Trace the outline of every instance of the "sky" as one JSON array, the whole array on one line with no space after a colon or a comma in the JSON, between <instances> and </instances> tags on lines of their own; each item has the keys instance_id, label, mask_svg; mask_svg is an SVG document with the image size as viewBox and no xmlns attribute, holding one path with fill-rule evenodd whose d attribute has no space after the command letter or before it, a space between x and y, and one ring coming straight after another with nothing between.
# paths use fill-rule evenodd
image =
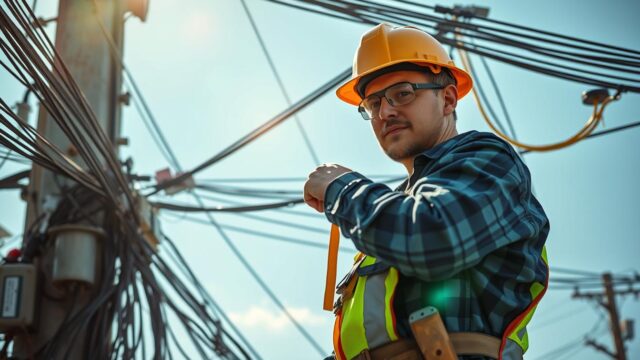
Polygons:
<instances>
[{"instance_id":1,"label":"sky","mask_svg":"<svg viewBox=\"0 0 640 360\"><path fill-rule=\"evenodd\" d=\"M124 61L132 73L184 169L193 168L287 107L239 0L205 0L151 1L146 23L130 17L125 28ZM532 175L535 192L550 219L551 229L547 244L551 267L630 274L639 269L640 240L638 236L640 194L639 127L588 140L558 151L524 155ZM174 240L205 287L265 359L315 359L320 358L263 291L211 226L193 223L178 213L162 212L162 229ZM300 99L350 66L359 38L370 27L306 13L259 0L248 0L248 5L292 101ZM333 315L322 311L326 250L279 242L230 230L227 235L290 311L326 351L330 353ZM581 104L580 94L591 87L540 75L488 60L521 141L541 145L561 140L575 133L587 119L592 109ZM519 2L494 0L481 3L491 9L489 17L628 48L640 50L637 21L640 3L632 1L551 1ZM355 108L339 101L331 92L300 112L299 117L321 162L334 162L368 175L404 175L404 168L386 157L377 145L369 124L361 119ZM586 333L612 349L612 345L601 307L589 301L571 298L571 290L549 290L529 327L531 345L526 359L540 359L554 349L576 343L558 358L596 360L608 357L579 343ZM195 180L306 177L316 166L293 119L238 152L197 175ZM329 225L323 216L302 205L295 210L308 216L272 211L260 213L268 222L227 214L214 215L219 223L327 244ZM132 105L123 109L122 135L129 138L130 145L122 150L121 158L133 157L135 173L151 175L167 166ZM0 191L0 224L14 235L22 233L25 209L17 191ZM639 95L627 93L605 110L605 129L640 120ZM458 103L458 131L489 131L470 96ZM22 97L24 91L1 70L0 75L0 96L12 105ZM618 298L620 318L639 320L640 312L638 299ZM302 191L302 181L229 184L241 186ZM36 13L46 18L57 14L57 1L39 1ZM25 165L8 163L0 169L0 178L24 169ZM348 271L353 253L341 252L338 273ZM640 339L627 342L629 358L640 358ZM315 232L277 225L279 219L319 229ZM164 200L187 202L192 200L183 194ZM253 205L266 200L246 198L237 200ZM353 249L348 239L341 239L344 246ZM487 85L486 75L479 71L481 81ZM442 0L436 4L451 5L455 2Z\"/></svg>"}]
</instances>

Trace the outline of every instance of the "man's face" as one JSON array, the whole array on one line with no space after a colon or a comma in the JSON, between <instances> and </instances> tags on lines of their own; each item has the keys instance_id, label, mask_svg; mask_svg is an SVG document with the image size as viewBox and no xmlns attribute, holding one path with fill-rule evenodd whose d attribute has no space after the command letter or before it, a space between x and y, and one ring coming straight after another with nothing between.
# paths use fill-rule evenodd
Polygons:
<instances>
[{"instance_id":1,"label":"man's face","mask_svg":"<svg viewBox=\"0 0 640 360\"><path fill-rule=\"evenodd\" d=\"M445 88L437 93L433 90L416 90L414 100L408 104L400 106L393 107L383 98L380 105L379 114L373 114L371 122L374 132L380 145L386 154L393 160L404 163L413 162L413 158L420 153L434 146L438 143L445 128L445 116L449 114L454 110L445 104ZM431 81L426 74L414 71L398 71L379 76L370 82L365 88L365 97L371 94L401 82L420 83L427 83Z\"/></svg>"}]
</instances>

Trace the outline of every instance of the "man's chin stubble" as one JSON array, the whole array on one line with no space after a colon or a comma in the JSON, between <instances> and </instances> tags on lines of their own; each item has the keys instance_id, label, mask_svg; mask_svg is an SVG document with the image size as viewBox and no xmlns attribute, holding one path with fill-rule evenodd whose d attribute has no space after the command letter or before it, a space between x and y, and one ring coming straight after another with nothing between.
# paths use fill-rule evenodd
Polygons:
<instances>
[{"instance_id":1,"label":"man's chin stubble","mask_svg":"<svg viewBox=\"0 0 640 360\"><path fill-rule=\"evenodd\" d=\"M399 162L404 159L413 158L422 152L423 150L419 149L419 147L414 145L410 147L393 151L389 150L385 150L386 155L393 160Z\"/></svg>"}]
</instances>

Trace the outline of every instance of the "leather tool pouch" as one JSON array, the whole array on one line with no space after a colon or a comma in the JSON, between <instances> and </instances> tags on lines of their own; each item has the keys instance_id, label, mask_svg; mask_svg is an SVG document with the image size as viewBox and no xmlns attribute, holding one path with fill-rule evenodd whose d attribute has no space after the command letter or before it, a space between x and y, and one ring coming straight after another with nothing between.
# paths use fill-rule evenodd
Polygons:
<instances>
[{"instance_id":1,"label":"leather tool pouch","mask_svg":"<svg viewBox=\"0 0 640 360\"><path fill-rule=\"evenodd\" d=\"M415 339L425 360L458 360L457 356L449 337L440 315L435 307L426 307L411 314L409 320L411 329Z\"/></svg>"}]
</instances>

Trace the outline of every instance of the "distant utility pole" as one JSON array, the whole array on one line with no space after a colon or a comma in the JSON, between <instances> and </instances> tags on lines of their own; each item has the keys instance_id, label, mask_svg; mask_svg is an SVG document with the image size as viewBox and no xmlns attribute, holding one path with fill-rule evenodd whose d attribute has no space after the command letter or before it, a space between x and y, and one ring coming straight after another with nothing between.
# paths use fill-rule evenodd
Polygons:
<instances>
[{"instance_id":1,"label":"distant utility pole","mask_svg":"<svg viewBox=\"0 0 640 360\"><path fill-rule=\"evenodd\" d=\"M59 0L55 46L60 57L54 60L64 62L95 114L101 128L113 144L117 143L120 130L120 97L122 74L120 62L115 60L111 54L112 50L98 21L102 23L105 30L113 40L120 53L122 49L124 25L124 14L135 1L115 0L110 1L98 0ZM91 292L85 289L72 296L52 286L52 265L54 261L54 246L46 246L43 254L34 261L40 272L44 275L39 286L44 294L35 301L39 316L33 333L29 334L20 333L16 334L14 345L14 356L21 359L34 358L34 353L43 347L54 335L67 315L75 313L86 305L91 299ZM55 178L54 173L34 164L31 172L28 196L26 228L29 228L46 209L52 198L59 196L60 190L56 184L70 185L63 178ZM41 104L38 119L37 130L75 161L84 166L76 150L52 118ZM89 328L77 333L75 345L71 350L67 359L81 359L85 338L92 333Z\"/></svg>"},{"instance_id":2,"label":"distant utility pole","mask_svg":"<svg viewBox=\"0 0 640 360\"><path fill-rule=\"evenodd\" d=\"M603 345L598 343L593 339L586 340L586 344L608 355L613 359L618 360L627 360L624 344L625 337L623 337L618 309L616 303L616 295L623 295L632 294L636 295L640 294L640 289L635 289L631 286L639 281L637 278L629 282L629 289L621 290L616 290L614 287L613 278L611 273L603 273L602 278L604 293L582 292L577 291L571 297L578 298L597 299L599 304L608 311L609 317L610 330L615 348L615 352L612 352ZM628 336L634 332L631 329L627 329ZM630 322L627 325L632 326Z\"/></svg>"}]
</instances>

